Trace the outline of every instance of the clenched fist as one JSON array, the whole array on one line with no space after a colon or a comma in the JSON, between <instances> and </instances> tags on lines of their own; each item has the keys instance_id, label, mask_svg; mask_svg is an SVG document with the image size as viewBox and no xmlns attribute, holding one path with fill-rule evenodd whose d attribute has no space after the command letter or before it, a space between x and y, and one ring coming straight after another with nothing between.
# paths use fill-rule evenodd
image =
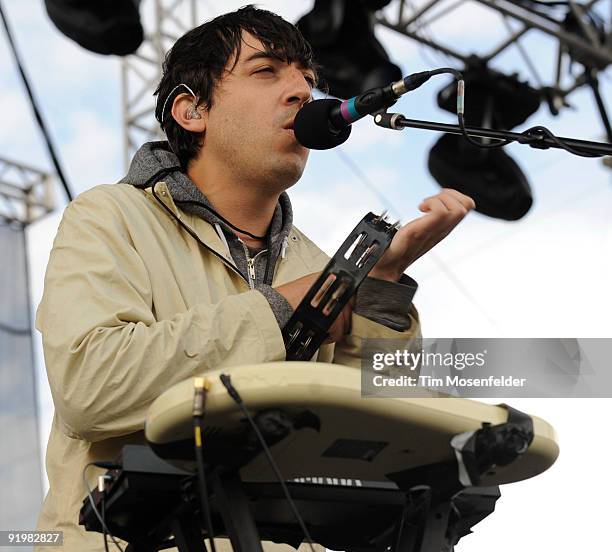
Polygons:
<instances>
[{"instance_id":1,"label":"clenched fist","mask_svg":"<svg viewBox=\"0 0 612 552\"><path fill-rule=\"evenodd\" d=\"M316 281L321 273L317 272L308 275L288 283L275 288L277 292L284 296L294 310L295 310L306 294ZM350 322L352 309L354 305L355 296L353 296L349 302L342 310L328 331L329 336L324 343L333 343L338 341L350 331Z\"/></svg>"}]
</instances>

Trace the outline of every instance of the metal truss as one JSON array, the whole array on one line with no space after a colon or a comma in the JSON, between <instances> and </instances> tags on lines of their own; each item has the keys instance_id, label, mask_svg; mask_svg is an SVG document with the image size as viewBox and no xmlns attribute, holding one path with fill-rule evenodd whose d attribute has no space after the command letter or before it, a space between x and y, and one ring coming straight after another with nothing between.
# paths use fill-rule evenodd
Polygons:
<instances>
[{"instance_id":1,"label":"metal truss","mask_svg":"<svg viewBox=\"0 0 612 552\"><path fill-rule=\"evenodd\" d=\"M22 227L26 226L41 218L55 209L53 190L53 179L51 174L39 170L19 163L0 158L0 224L15 224Z\"/></svg>"},{"instance_id":2,"label":"metal truss","mask_svg":"<svg viewBox=\"0 0 612 552\"><path fill-rule=\"evenodd\" d=\"M122 58L122 76L124 135L124 161L126 168L136 149L145 141L163 139L163 134L154 117L155 102L153 94L161 75L161 66L166 52L179 37L198 24L197 9L198 0L148 0L142 2L141 11L145 28L145 37L143 43L135 54ZM145 20L150 16L150 21Z\"/></svg>"},{"instance_id":3,"label":"metal truss","mask_svg":"<svg viewBox=\"0 0 612 552\"><path fill-rule=\"evenodd\" d=\"M572 0L565 2L548 2L544 0L426 0L418 5L409 0L395 0L384 10L376 13L377 23L412 39L453 60L460 66L468 64L471 55L443 42L443 33L433 38L430 32L433 24L459 15L456 10L466 9L467 5L479 5L499 13L501 25L499 42L487 51L476 54L479 59L489 63L512 45L517 47L530 75L529 81L532 86L539 88L547 99L552 113L556 115L561 108L567 105L566 97L580 86L587 85L591 88L607 134L608 141L612 143L612 131L604 103L599 92L598 74L612 64L612 0L593 0L581 5ZM534 32L544 33L557 41L557 50L549 66L555 68L554 75L548 80L542 77L523 42L527 34ZM606 8L605 13L608 18L604 23L607 34L603 40L594 26L589 24L584 15L597 4ZM564 23L565 17L570 11L578 23L578 29L571 29ZM576 76L570 69L577 60L582 70Z\"/></svg>"}]
</instances>

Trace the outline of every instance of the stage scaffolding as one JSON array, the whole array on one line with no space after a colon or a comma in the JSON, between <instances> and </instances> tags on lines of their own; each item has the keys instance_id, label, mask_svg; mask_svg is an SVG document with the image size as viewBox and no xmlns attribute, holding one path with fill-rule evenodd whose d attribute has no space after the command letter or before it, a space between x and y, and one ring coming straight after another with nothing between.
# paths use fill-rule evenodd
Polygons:
<instances>
[{"instance_id":1,"label":"stage scaffolding","mask_svg":"<svg viewBox=\"0 0 612 552\"><path fill-rule=\"evenodd\" d=\"M21 164L0 158L0 441L2 448L0 459L0 483L2 490L0 505L0 530L19 529L33 529L42 501L42 468L38 422L35 366L33 348L26 238L26 227L53 210L52 179L49 174Z\"/></svg>"}]
</instances>

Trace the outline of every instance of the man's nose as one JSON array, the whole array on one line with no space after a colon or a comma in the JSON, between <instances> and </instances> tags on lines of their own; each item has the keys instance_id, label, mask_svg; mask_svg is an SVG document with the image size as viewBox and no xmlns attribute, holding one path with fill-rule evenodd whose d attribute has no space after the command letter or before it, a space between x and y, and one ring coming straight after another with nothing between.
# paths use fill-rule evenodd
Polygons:
<instances>
[{"instance_id":1,"label":"man's nose","mask_svg":"<svg viewBox=\"0 0 612 552\"><path fill-rule=\"evenodd\" d=\"M290 70L290 82L287 87L285 94L285 101L289 104L298 104L300 108L311 99L312 90L303 73L297 69Z\"/></svg>"}]
</instances>

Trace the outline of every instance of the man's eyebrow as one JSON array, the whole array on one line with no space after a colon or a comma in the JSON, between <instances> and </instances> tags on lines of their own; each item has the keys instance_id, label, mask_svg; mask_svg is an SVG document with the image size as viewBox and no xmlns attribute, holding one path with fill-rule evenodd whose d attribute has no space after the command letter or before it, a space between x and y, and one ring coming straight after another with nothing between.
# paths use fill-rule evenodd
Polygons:
<instances>
[{"instance_id":1,"label":"man's eyebrow","mask_svg":"<svg viewBox=\"0 0 612 552\"><path fill-rule=\"evenodd\" d=\"M245 59L243 63L248 63L255 60L260 59L272 59L285 62L287 60L280 55L271 51L257 51L252 54Z\"/></svg>"}]
</instances>

